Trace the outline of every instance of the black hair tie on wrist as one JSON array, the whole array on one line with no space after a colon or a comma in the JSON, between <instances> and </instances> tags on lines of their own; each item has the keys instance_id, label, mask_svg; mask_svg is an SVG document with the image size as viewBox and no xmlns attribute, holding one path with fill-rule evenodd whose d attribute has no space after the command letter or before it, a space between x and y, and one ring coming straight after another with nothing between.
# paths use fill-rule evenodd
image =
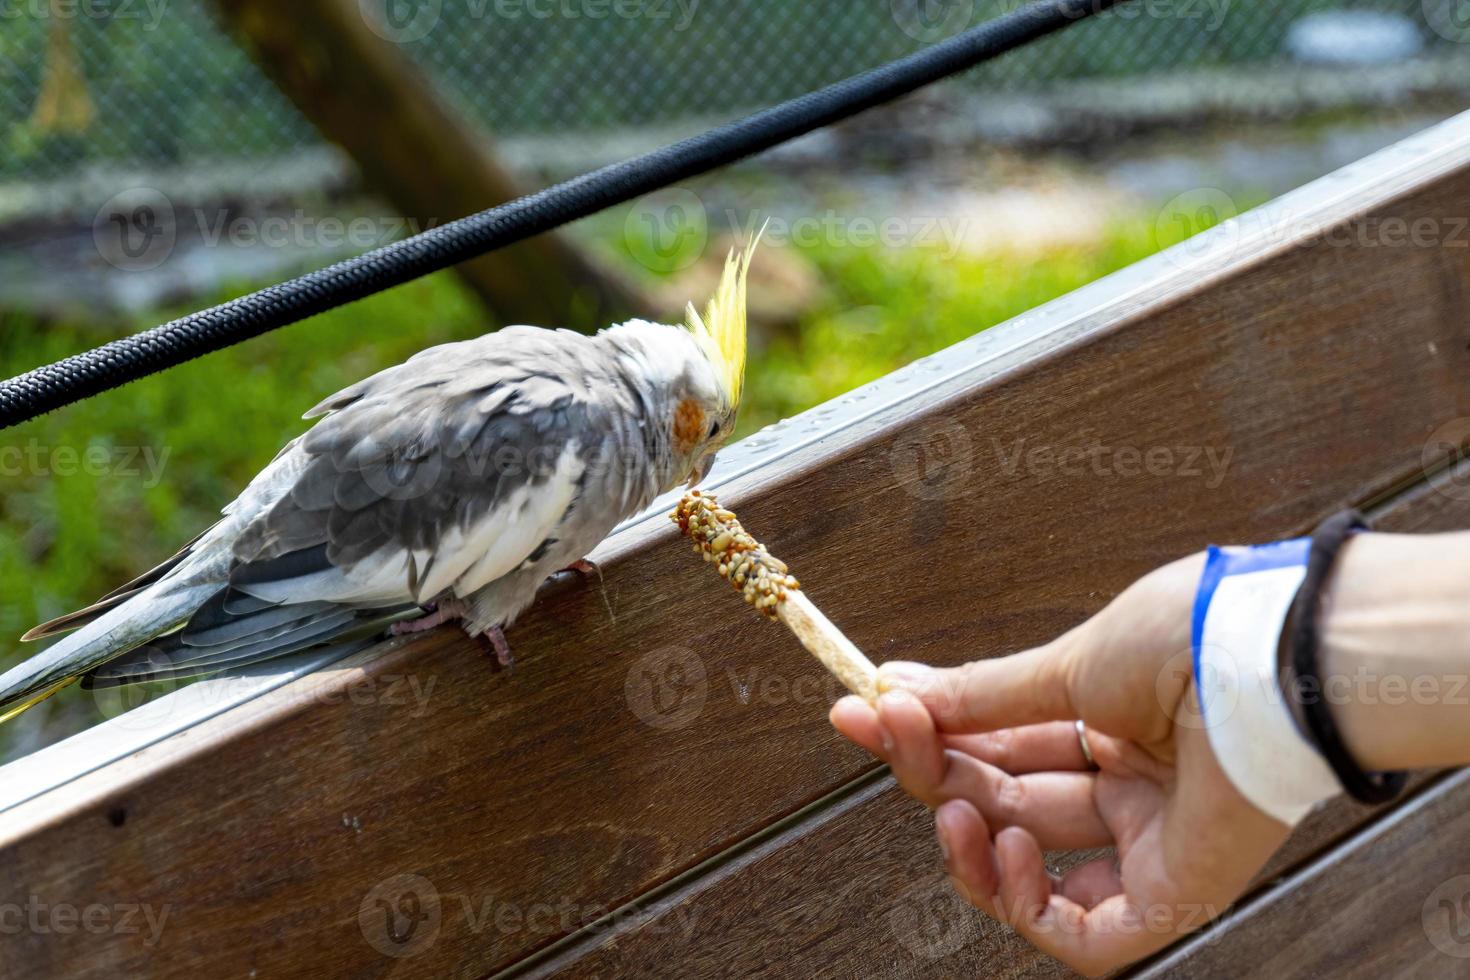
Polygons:
<instances>
[{"instance_id":1,"label":"black hair tie on wrist","mask_svg":"<svg viewBox=\"0 0 1470 980\"><path fill-rule=\"evenodd\" d=\"M1380 804L1392 800L1403 791L1408 776L1403 772L1369 773L1364 771L1348 752L1328 705L1319 674L1319 620L1323 586L1347 537L1355 530L1368 529L1368 524L1357 510L1346 510L1327 519L1313 532L1306 574L1291 607L1287 637L1291 658L1291 685L1295 706L1313 742L1329 764L1346 792L1364 804ZM1315 696L1307 696L1303 688L1308 681L1316 686Z\"/></svg>"}]
</instances>

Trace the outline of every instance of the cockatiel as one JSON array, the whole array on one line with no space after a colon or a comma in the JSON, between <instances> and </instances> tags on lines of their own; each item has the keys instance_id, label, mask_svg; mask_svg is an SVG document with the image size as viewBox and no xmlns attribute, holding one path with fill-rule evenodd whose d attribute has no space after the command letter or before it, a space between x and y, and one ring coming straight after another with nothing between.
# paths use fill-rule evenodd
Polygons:
<instances>
[{"instance_id":1,"label":"cockatiel","mask_svg":"<svg viewBox=\"0 0 1470 980\"><path fill-rule=\"evenodd\" d=\"M369 627L409 632L458 617L469 635L487 635L505 663L509 652L503 633L551 574L577 564L621 521L648 506L659 493L702 479L733 429L743 387L746 334L746 282L756 242L731 257L703 316L691 305L681 327L635 320L588 335L518 325L472 340L435 347L346 389L307 413L316 425L288 445L209 529L172 559L89 607L32 630L26 640L77 631L0 677L0 720L10 717L80 678L92 687L203 674L290 654Z\"/></svg>"}]
</instances>

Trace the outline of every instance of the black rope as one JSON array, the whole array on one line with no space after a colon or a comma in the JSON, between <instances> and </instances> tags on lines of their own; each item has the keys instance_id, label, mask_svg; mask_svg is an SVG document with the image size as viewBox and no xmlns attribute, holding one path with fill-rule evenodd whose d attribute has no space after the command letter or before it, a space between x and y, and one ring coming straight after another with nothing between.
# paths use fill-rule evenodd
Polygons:
<instances>
[{"instance_id":1,"label":"black rope","mask_svg":"<svg viewBox=\"0 0 1470 980\"><path fill-rule=\"evenodd\" d=\"M519 241L731 163L906 94L1022 46L1117 4L1121 0L1040 0L904 58L648 154L608 166L528 196L446 224L364 254L28 372L0 384L0 430L184 362Z\"/></svg>"}]
</instances>

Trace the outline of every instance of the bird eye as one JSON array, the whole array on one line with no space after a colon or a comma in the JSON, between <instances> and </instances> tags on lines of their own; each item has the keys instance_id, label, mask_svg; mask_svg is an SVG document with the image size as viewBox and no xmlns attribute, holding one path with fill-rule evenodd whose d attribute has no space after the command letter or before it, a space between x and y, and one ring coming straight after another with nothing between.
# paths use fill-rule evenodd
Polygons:
<instances>
[{"instance_id":1,"label":"bird eye","mask_svg":"<svg viewBox=\"0 0 1470 980\"><path fill-rule=\"evenodd\" d=\"M719 434L720 428L720 423L716 421L711 424L711 426L706 440L712 440Z\"/></svg>"}]
</instances>

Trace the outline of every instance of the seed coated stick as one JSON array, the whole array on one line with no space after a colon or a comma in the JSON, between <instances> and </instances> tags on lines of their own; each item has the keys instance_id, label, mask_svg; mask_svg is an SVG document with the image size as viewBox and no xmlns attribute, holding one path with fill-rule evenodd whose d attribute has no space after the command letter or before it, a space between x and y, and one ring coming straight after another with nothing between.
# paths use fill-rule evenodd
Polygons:
<instances>
[{"instance_id":1,"label":"seed coated stick","mask_svg":"<svg viewBox=\"0 0 1470 980\"><path fill-rule=\"evenodd\" d=\"M773 556L743 528L733 513L718 506L715 496L696 490L686 493L670 517L694 543L694 548L743 594L746 601L768 618L779 620L789 627L805 648L825 665L851 692L872 703L877 696L876 669L869 659L807 598L785 564Z\"/></svg>"}]
</instances>

